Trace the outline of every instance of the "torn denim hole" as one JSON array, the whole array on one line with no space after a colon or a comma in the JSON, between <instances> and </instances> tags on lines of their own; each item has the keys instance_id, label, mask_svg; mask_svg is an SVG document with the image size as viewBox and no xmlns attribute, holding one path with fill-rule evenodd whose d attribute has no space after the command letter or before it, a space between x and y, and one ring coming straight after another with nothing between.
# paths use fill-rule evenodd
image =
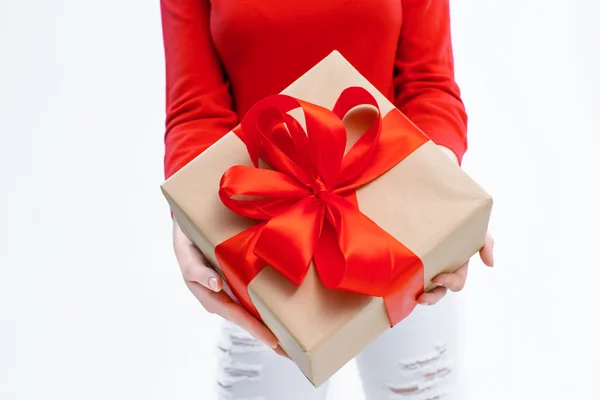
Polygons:
<instances>
[{"instance_id":1,"label":"torn denim hole","mask_svg":"<svg viewBox=\"0 0 600 400\"><path fill-rule=\"evenodd\" d=\"M249 397L251 398L245 397L234 397L233 393L231 391L227 390L221 390L219 393L218 400L265 400L265 398L263 397Z\"/></svg>"},{"instance_id":2,"label":"torn denim hole","mask_svg":"<svg viewBox=\"0 0 600 400\"><path fill-rule=\"evenodd\" d=\"M240 362L235 360L235 355L240 356L246 353L250 353L264 350L264 345L242 329L232 324L227 324L218 346L220 354L220 369L217 378L219 400L265 400L261 397L241 398L234 396L234 387L237 383L257 381L261 379L262 365L258 365Z\"/></svg>"},{"instance_id":3,"label":"torn denim hole","mask_svg":"<svg viewBox=\"0 0 600 400\"><path fill-rule=\"evenodd\" d=\"M265 350L266 345L256 339L244 330L231 323L227 323L220 341L217 348L223 353L228 353L233 354L240 353L257 352Z\"/></svg>"},{"instance_id":4,"label":"torn denim hole","mask_svg":"<svg viewBox=\"0 0 600 400\"><path fill-rule=\"evenodd\" d=\"M262 366L247 364L236 362L232 362L227 365L226 360L220 369L217 380L219 400L265 400L259 397L245 398L234 397L234 387L237 383L257 381L261 379L261 372Z\"/></svg>"},{"instance_id":5,"label":"torn denim hole","mask_svg":"<svg viewBox=\"0 0 600 400\"><path fill-rule=\"evenodd\" d=\"M261 379L261 374L262 366L258 365L246 364L238 362L231 362L228 364L224 363L219 372L217 382L220 388L226 390L230 390L236 383L250 381L256 381Z\"/></svg>"},{"instance_id":6,"label":"torn denim hole","mask_svg":"<svg viewBox=\"0 0 600 400\"><path fill-rule=\"evenodd\" d=\"M404 379L409 378L408 383L396 384L390 383L388 387L391 393L389 398L412 400L442 400L448 395L447 388L448 378L452 371L450 358L448 354L446 345L441 345L434 348L434 351L421 357L399 363L400 372Z\"/></svg>"}]
</instances>

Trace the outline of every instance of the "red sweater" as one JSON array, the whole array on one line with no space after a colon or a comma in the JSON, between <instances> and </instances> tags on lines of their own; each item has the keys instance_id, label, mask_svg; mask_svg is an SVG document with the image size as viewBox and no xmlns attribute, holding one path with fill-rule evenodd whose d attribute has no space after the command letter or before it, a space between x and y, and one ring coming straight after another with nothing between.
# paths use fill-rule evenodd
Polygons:
<instances>
[{"instance_id":1,"label":"red sweater","mask_svg":"<svg viewBox=\"0 0 600 400\"><path fill-rule=\"evenodd\" d=\"M454 150L460 161L466 149L466 128L467 118L454 75L448 0L333 0L321 1L287 0L161 0L162 19L166 64L166 93L165 176L170 176L234 127L247 110L263 97L280 92L333 50L337 50L435 142Z\"/></svg>"}]
</instances>

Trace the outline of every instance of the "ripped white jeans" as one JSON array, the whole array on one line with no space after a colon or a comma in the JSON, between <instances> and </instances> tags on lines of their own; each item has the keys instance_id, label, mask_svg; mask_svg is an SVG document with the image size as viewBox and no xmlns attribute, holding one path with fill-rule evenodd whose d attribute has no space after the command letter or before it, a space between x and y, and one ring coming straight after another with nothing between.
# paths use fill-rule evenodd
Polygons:
<instances>
[{"instance_id":1,"label":"ripped white jeans","mask_svg":"<svg viewBox=\"0 0 600 400\"><path fill-rule=\"evenodd\" d=\"M459 398L456 375L454 369L457 352L457 299L450 293L434 306L418 306L410 316L381 336L356 357L366 400L455 400ZM326 400L328 383L315 389L291 361L276 354L270 349L233 324L226 323L218 348L219 357L218 391L220 400Z\"/></svg>"}]
</instances>

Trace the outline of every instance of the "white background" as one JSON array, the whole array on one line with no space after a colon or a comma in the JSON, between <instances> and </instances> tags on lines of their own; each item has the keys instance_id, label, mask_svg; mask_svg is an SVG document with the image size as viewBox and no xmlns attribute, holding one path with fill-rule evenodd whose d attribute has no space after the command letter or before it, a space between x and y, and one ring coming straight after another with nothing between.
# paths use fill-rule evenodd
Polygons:
<instances>
[{"instance_id":1,"label":"white background","mask_svg":"<svg viewBox=\"0 0 600 400\"><path fill-rule=\"evenodd\" d=\"M205 313L183 285L170 246L171 221L159 188L162 177L164 76L158 1L89 0L17 1L0 1L0 366L0 400L214 399L214 349L220 320ZM472 264L467 288L461 295L465 313L461 324L467 349L463 366L468 382L468 400L533 399L600 399L597 378L600 372L600 335L597 287L600 280L598 250L600 210L598 147L600 143L600 45L600 3L594 0L547 1L537 0L454 0L452 9L457 76L470 116L470 147L464 166L496 199L491 229L497 240L497 268L487 271L478 260ZM331 393L334 400L362 400L353 365L340 372Z\"/></svg>"}]
</instances>

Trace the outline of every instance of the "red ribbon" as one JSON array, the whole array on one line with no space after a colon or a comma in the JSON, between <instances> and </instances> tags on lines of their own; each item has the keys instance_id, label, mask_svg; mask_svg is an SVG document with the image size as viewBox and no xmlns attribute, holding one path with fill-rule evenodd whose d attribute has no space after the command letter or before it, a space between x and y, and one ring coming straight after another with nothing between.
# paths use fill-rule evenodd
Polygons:
<instances>
[{"instance_id":1,"label":"red ribbon","mask_svg":"<svg viewBox=\"0 0 600 400\"><path fill-rule=\"evenodd\" d=\"M423 291L423 264L416 255L359 211L355 190L372 181L399 163L429 139L395 108L382 119L381 112L373 123L345 155L347 134L341 119L352 109L360 105L371 105L379 109L373 96L363 88L350 87L341 94L332 111L286 95L275 95L262 100L247 113L241 124L241 133L254 167L233 165L222 177L219 194L223 203L234 213L261 221L254 226L219 244L215 250L218 262L235 295L248 310L260 319L246 288L266 264L271 266L295 285L301 284L313 259L320 279L327 288L383 297L392 326L406 317L416 305L416 296ZM288 112L299 107L304 111L307 132ZM273 169L258 168L259 159Z\"/></svg>"}]
</instances>

